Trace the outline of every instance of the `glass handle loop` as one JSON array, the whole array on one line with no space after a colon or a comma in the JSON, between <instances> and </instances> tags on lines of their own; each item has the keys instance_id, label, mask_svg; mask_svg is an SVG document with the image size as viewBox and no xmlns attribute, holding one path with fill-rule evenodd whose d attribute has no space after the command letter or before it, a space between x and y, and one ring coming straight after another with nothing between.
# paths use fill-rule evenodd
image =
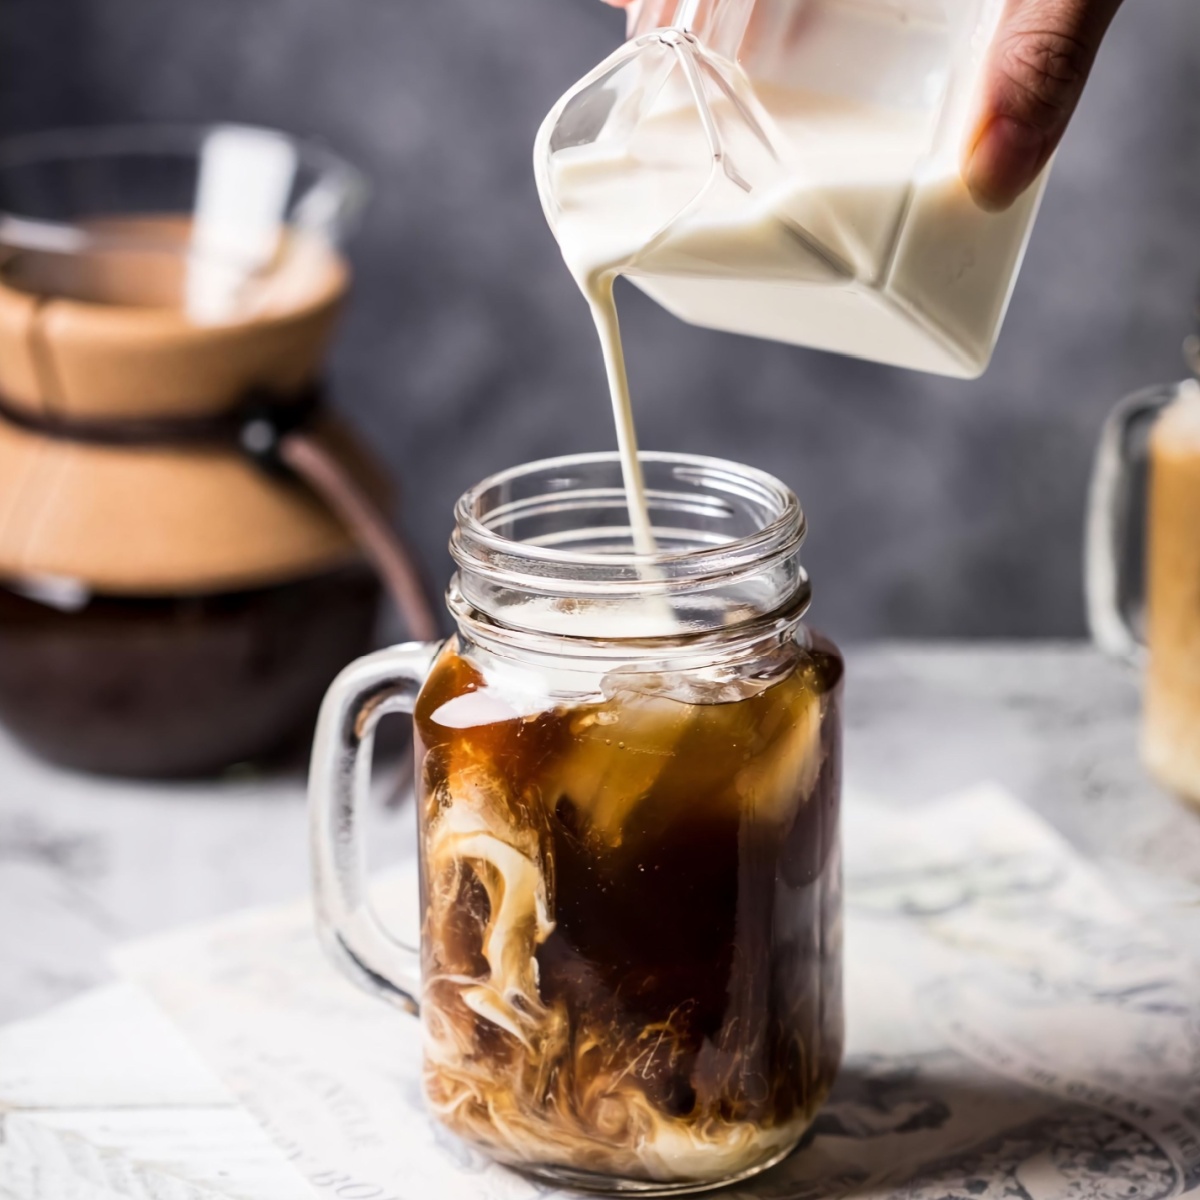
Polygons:
<instances>
[{"instance_id":1,"label":"glass handle loop","mask_svg":"<svg viewBox=\"0 0 1200 1200\"><path fill-rule=\"evenodd\" d=\"M1130 527L1136 496L1132 470L1146 461L1145 439L1135 436L1142 424L1150 422L1175 400L1178 389L1157 387L1139 392L1123 400L1106 420L1093 464L1086 520L1084 566L1084 582L1088 624L1092 638L1103 652L1134 665L1140 665L1146 656L1142 638L1129 619L1123 599L1127 592L1126 552L1131 534Z\"/></svg>"},{"instance_id":2,"label":"glass handle loop","mask_svg":"<svg viewBox=\"0 0 1200 1200\"><path fill-rule=\"evenodd\" d=\"M325 949L354 983L415 1015L420 1005L420 949L400 942L382 924L371 905L365 870L365 839L361 820L369 795L375 731L384 714L400 712L410 714L439 647L437 643L408 643L363 657L344 669L327 691L318 720L309 775L310 843L318 935Z\"/></svg>"}]
</instances>

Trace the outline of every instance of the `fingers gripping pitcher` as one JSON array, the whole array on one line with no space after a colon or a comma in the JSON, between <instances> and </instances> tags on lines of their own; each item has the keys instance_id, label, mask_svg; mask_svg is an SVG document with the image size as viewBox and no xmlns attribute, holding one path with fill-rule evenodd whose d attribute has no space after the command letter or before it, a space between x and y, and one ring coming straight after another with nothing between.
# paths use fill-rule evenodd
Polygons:
<instances>
[{"instance_id":1,"label":"fingers gripping pitcher","mask_svg":"<svg viewBox=\"0 0 1200 1200\"><path fill-rule=\"evenodd\" d=\"M501 1161L557 1182L611 1191L665 1194L711 1187L755 1174L791 1152L827 1093L841 1056L840 708L842 661L836 648L801 625L810 590L798 557L805 524L794 495L761 471L709 459L655 453L641 457L657 552L635 554L617 455L588 455L522 466L488 480L460 500L452 548L459 570L447 594L458 632L441 647L415 644L380 652L347 669L330 691L319 723L311 785L319 927L329 949L357 982L422 1016L426 1099L436 1119ZM374 919L363 884L361 819L374 727L386 711L415 713L423 923L420 951L398 945Z\"/></svg>"},{"instance_id":2,"label":"fingers gripping pitcher","mask_svg":"<svg viewBox=\"0 0 1200 1200\"><path fill-rule=\"evenodd\" d=\"M1045 174L1010 210L995 215L977 208L959 174L960 159L976 123L981 74L1003 6L1002 0L642 0L628 42L563 96L544 122L535 146L534 165L542 204L569 267L589 295L621 274L683 319L703 326L795 343L952 376L977 377L990 360L1043 190Z\"/></svg>"}]
</instances>

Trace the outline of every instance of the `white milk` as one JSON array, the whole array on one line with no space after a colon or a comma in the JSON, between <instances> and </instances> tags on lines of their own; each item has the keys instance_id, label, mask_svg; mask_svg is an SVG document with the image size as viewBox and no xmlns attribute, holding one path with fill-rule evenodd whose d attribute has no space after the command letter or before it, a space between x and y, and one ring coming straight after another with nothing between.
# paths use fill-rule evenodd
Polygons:
<instances>
[{"instance_id":1,"label":"white milk","mask_svg":"<svg viewBox=\"0 0 1200 1200\"><path fill-rule=\"evenodd\" d=\"M936 132L930 110L905 111L757 84L754 91L770 123L766 129L782 158L771 162L726 101L713 104L712 115L728 140L727 172L715 169L701 117L687 92L669 88L622 145L606 140L538 155L549 160L547 213L567 264L591 307L603 348L637 549L654 546L636 456L636 439L612 288L615 277L622 274L683 319L713 328L817 347L911 368L964 377L978 375L986 365L1007 303L1007 289L996 284L1016 272L1040 189L1036 187L1004 215L985 214L975 206L959 176L957 160L930 158ZM753 185L738 177L753 168Z\"/></svg>"}]
</instances>

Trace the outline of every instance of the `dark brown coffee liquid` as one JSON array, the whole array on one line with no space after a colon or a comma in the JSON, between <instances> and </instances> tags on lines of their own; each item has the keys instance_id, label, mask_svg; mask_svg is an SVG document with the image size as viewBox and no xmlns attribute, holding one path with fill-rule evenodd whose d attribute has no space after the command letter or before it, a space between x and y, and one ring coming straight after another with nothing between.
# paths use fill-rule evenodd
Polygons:
<instances>
[{"instance_id":1,"label":"dark brown coffee liquid","mask_svg":"<svg viewBox=\"0 0 1200 1200\"><path fill-rule=\"evenodd\" d=\"M93 596L77 610L63 610L0 585L0 720L38 755L71 768L130 776L182 776L208 774L240 762L259 760L309 739L323 693L341 667L369 649L379 597L379 583L365 567L353 567L270 587L191 596Z\"/></svg>"},{"instance_id":2,"label":"dark brown coffee liquid","mask_svg":"<svg viewBox=\"0 0 1200 1200\"><path fill-rule=\"evenodd\" d=\"M717 1178L753 1168L793 1145L830 1086L841 1052L840 872L837 845L840 781L840 658L829 644L814 640L770 664L766 678L734 691L675 678L608 676L605 701L539 710L525 698L505 720L506 692L452 650L443 654L418 704L418 731L424 754L425 1015L430 1036L427 1088L431 1105L451 1127L508 1161L649 1179Z\"/></svg>"}]
</instances>

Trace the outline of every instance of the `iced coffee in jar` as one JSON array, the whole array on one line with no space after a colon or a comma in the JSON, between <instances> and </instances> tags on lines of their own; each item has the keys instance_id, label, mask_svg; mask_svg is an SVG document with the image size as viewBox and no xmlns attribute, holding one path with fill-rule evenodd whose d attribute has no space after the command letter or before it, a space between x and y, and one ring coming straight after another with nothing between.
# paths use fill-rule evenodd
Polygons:
<instances>
[{"instance_id":1,"label":"iced coffee in jar","mask_svg":"<svg viewBox=\"0 0 1200 1200\"><path fill-rule=\"evenodd\" d=\"M839 820L841 655L802 624L810 589L798 557L805 523L794 496L772 477L739 465L681 455L643 455L657 553L634 555L617 456L589 455L524 466L490 479L460 500L452 549L459 568L447 597L458 631L443 647L397 646L352 666L329 693L315 748L313 788L319 912L326 941L357 980L420 1013L424 1028L426 1099L433 1114L454 1132L504 1162L562 1183L655 1194L708 1188L757 1173L792 1151L829 1090L842 1050ZM365 901L357 852L357 791L366 785L360 756L382 711L415 710L423 920L419 960L380 930Z\"/></svg>"}]
</instances>

